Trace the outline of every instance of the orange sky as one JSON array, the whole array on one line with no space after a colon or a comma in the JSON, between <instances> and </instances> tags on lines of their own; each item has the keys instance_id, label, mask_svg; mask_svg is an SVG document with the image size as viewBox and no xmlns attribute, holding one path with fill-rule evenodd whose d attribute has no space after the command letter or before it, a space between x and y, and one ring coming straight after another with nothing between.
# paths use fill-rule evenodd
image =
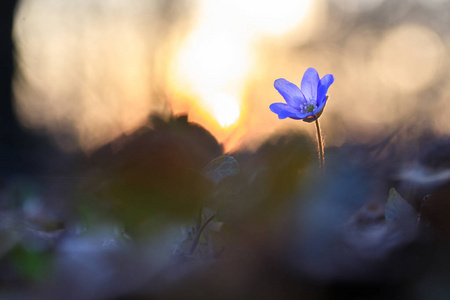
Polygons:
<instances>
[{"instance_id":1,"label":"orange sky","mask_svg":"<svg viewBox=\"0 0 450 300\"><path fill-rule=\"evenodd\" d=\"M360 129L382 127L423 109L433 112L437 129L450 133L450 125L447 120L450 104L445 100L446 90L430 104L420 107L422 93L434 85L447 71L448 36L443 36L428 25L410 21L401 23L382 31L368 25L354 28L338 45L333 39L347 29L340 22L329 23L336 14L330 15L330 3L325 0L280 0L276 1L198 0L188 7L181 7L174 19L167 23L168 17L159 10L158 1L95 0L87 2L64 2L23 0L16 16L14 33L20 59L19 66L23 80L15 81L16 108L19 118L25 126L52 134L60 146L69 151L80 149L90 151L126 132L130 132L144 123L149 113L164 111L168 104L174 113L187 113L191 121L199 123L214 134L227 150L242 145L253 147L269 135L284 130L305 130L311 134L315 133L306 123L290 120L281 121L267 108L271 103L284 101L273 87L274 80L282 77L299 85L304 71L309 67L315 67L321 76L331 72L337 79L329 90L330 96L322 122L323 131L329 132L328 145L339 144L345 140L345 121L350 111L354 122ZM343 14L356 14L373 10L385 1L379 0L346 0L346 5L336 4Z\"/></svg>"}]
</instances>

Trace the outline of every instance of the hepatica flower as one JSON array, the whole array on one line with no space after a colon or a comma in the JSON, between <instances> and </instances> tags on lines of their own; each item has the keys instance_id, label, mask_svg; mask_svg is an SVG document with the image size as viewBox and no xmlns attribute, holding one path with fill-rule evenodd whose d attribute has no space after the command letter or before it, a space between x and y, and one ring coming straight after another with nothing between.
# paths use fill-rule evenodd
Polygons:
<instances>
[{"instance_id":1,"label":"hepatica flower","mask_svg":"<svg viewBox=\"0 0 450 300\"><path fill-rule=\"evenodd\" d=\"M288 118L310 122L317 120L322 113L325 105L328 98L326 94L330 85L334 82L334 77L330 74L325 75L321 80L317 71L313 68L308 68L304 74L301 83L301 89L294 84L282 78L275 80L274 86L283 97L286 103L274 103L270 105L270 110L278 115L279 119L283 119Z\"/></svg>"},{"instance_id":2,"label":"hepatica flower","mask_svg":"<svg viewBox=\"0 0 450 300\"><path fill-rule=\"evenodd\" d=\"M305 72L302 79L300 88L294 84L282 78L275 80L274 86L283 97L286 103L274 103L270 105L271 111L277 114L280 119L290 118L307 122L311 122L315 121L317 136L319 163L320 167L324 167L324 144L318 119L322 113L328 98L326 94L330 85L334 82L334 77L330 74L325 75L321 80L317 71L313 68L308 68Z\"/></svg>"}]
</instances>

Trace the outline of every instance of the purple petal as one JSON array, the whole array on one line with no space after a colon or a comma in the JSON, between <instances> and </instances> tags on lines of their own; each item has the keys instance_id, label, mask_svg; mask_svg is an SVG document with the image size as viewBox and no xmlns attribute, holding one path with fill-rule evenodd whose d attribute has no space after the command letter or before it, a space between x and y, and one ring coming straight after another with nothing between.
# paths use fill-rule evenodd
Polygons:
<instances>
[{"instance_id":1,"label":"purple petal","mask_svg":"<svg viewBox=\"0 0 450 300\"><path fill-rule=\"evenodd\" d=\"M326 74L320 81L318 91L317 100L317 104L318 106L322 105L322 103L326 101L326 96L329 86L334 82L334 78L333 75L329 74Z\"/></svg>"},{"instance_id":2,"label":"purple petal","mask_svg":"<svg viewBox=\"0 0 450 300\"><path fill-rule=\"evenodd\" d=\"M274 103L270 105L270 110L278 115L279 119L284 119L288 117L294 119L302 119L308 115L304 114L303 114L296 109L286 104L282 103Z\"/></svg>"},{"instance_id":3,"label":"purple petal","mask_svg":"<svg viewBox=\"0 0 450 300\"><path fill-rule=\"evenodd\" d=\"M323 103L319 103L321 104L317 106L313 111L313 115L315 115L321 111L324 107L326 103L325 99L324 101L321 102Z\"/></svg>"},{"instance_id":4,"label":"purple petal","mask_svg":"<svg viewBox=\"0 0 450 300\"><path fill-rule=\"evenodd\" d=\"M313 68L308 68L305 72L302 79L301 84L301 90L306 98L307 100L311 100L316 101L317 99L317 92L319 84L319 80L320 80L317 70Z\"/></svg>"},{"instance_id":5,"label":"purple petal","mask_svg":"<svg viewBox=\"0 0 450 300\"><path fill-rule=\"evenodd\" d=\"M278 114L279 119L284 119L291 116L295 116L297 112L297 110L296 110L290 106L284 103L274 103L269 106L270 110L275 113Z\"/></svg>"},{"instance_id":6,"label":"purple petal","mask_svg":"<svg viewBox=\"0 0 450 300\"><path fill-rule=\"evenodd\" d=\"M296 112L298 113L294 116L291 116L290 118L298 120L303 119L312 113L304 114L300 112Z\"/></svg>"},{"instance_id":7,"label":"purple petal","mask_svg":"<svg viewBox=\"0 0 450 300\"><path fill-rule=\"evenodd\" d=\"M282 78L275 80L274 85L274 86L283 97L288 105L294 107L299 107L299 105L305 102L305 98L301 90L294 84Z\"/></svg>"}]
</instances>

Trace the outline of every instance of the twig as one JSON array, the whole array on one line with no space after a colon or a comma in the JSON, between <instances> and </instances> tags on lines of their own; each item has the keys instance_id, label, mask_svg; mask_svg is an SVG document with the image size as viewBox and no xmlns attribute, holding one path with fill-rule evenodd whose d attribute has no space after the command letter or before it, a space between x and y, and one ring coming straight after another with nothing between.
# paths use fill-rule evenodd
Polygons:
<instances>
[{"instance_id":1,"label":"twig","mask_svg":"<svg viewBox=\"0 0 450 300\"><path fill-rule=\"evenodd\" d=\"M203 224L199 227L198 231L195 232L195 235L191 246L189 250L188 255L192 255L196 248L198 244L201 234L208 224L215 218L216 214L217 213L213 213L210 217L208 217Z\"/></svg>"}]
</instances>

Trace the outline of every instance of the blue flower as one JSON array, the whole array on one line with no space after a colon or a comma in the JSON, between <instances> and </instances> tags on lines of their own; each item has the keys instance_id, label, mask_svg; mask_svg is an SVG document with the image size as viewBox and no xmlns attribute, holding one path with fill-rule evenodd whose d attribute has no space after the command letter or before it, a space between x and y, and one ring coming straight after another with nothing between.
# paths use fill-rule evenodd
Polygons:
<instances>
[{"instance_id":1,"label":"blue flower","mask_svg":"<svg viewBox=\"0 0 450 300\"><path fill-rule=\"evenodd\" d=\"M275 80L274 86L283 97L287 103L274 103L270 105L270 110L278 115L279 119L289 118L299 120L303 119L304 121L309 122L315 121L321 115L328 98L326 94L330 85L334 82L334 77L330 74L325 75L321 80L317 71L313 68L308 68L304 74L301 83L301 89L294 84L282 78Z\"/></svg>"}]
</instances>

